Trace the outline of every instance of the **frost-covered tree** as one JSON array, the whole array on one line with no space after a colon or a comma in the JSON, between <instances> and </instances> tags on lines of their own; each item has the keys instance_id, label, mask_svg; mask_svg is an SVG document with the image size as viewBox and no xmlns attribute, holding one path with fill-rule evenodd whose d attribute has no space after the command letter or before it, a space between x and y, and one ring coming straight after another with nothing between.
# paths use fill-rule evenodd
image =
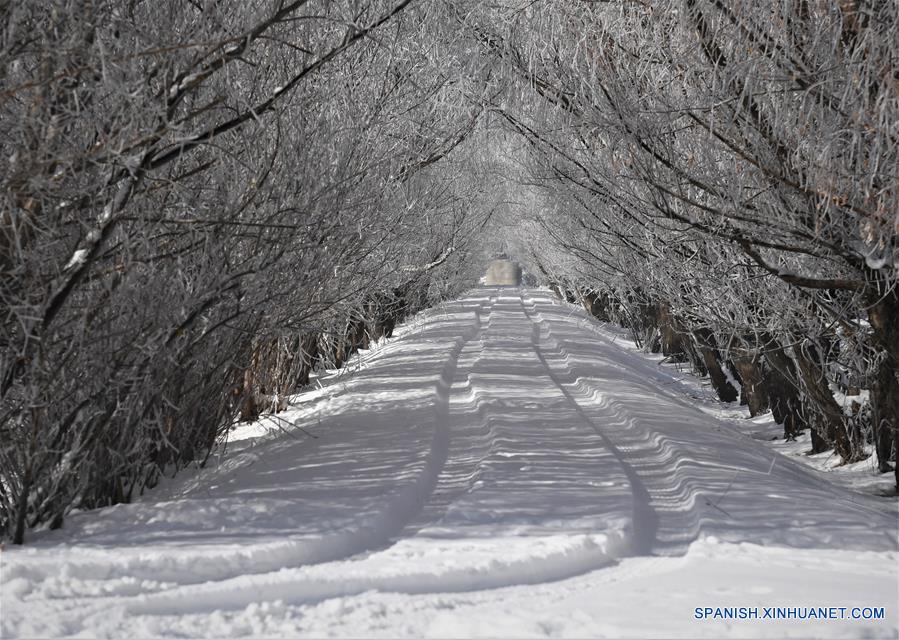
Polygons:
<instances>
[{"instance_id":1,"label":"frost-covered tree","mask_svg":"<svg viewBox=\"0 0 899 640\"><path fill-rule=\"evenodd\" d=\"M203 458L237 415L253 413L304 382L312 360L333 360L357 345L346 331L359 315L371 311L382 326L427 301L439 273L467 250L478 209L459 205L473 199L472 183L456 180L463 167L442 165L478 126L481 107L467 96L483 92L483 72L445 63L447 34L428 12L409 1L130 2L57 0L2 5L0 153L6 164L0 184L0 294L5 312L0 330L0 530L19 543L29 525L59 526L67 511L131 499L161 475Z\"/></svg>"},{"instance_id":2,"label":"frost-covered tree","mask_svg":"<svg viewBox=\"0 0 899 640\"><path fill-rule=\"evenodd\" d=\"M741 393L754 412L771 406L789 433L810 424L818 446L834 446L846 461L860 457L869 438L885 471L893 453L899 415L897 257L897 13L896 3L824 0L749 3L720 0L429 2L410 0L164 0L147 4L117 0L27 0L0 5L0 300L0 531L20 543L28 526L60 524L68 510L127 500L165 473L202 459L235 418L275 407L320 364L341 364L354 350L388 333L401 317L472 282L477 259L511 250L541 277L600 316L628 323L637 339L708 372L723 400ZM833 397L833 389L871 389L871 404L849 416Z\"/></svg>"},{"instance_id":3,"label":"frost-covered tree","mask_svg":"<svg viewBox=\"0 0 899 640\"><path fill-rule=\"evenodd\" d=\"M753 362L794 381L803 399L804 419L848 461L863 453L854 418L843 414L828 384L871 389L871 435L882 469L888 469L899 410L896 273L897 150L893 125L899 112L891 61L896 59L897 11L895 5L842 2L737 3L700 0L665 0L657 2L519 4L471 6L456 15L468 32L518 80L518 89L496 106L512 130L528 140L538 164L534 177L543 184L547 205L537 223L542 232L532 252L540 261L565 266L551 275L625 304L631 325L653 331L663 325L688 338L700 369L722 368L716 386L725 400L734 392L723 359L752 379Z\"/></svg>"}]
</instances>

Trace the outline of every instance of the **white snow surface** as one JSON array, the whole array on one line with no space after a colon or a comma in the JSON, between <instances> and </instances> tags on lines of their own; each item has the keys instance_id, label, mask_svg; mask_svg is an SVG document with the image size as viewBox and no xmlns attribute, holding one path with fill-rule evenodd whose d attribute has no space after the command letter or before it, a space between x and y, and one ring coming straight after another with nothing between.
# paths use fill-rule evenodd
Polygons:
<instances>
[{"instance_id":1,"label":"white snow surface","mask_svg":"<svg viewBox=\"0 0 899 640\"><path fill-rule=\"evenodd\" d=\"M899 559L895 500L853 492L703 411L680 391L672 375L621 345L584 313L543 290L485 287L415 318L395 338L366 357L362 367L327 387L297 396L291 409L275 419L245 428L204 469L164 484L132 504L72 515L60 531L31 533L31 544L0 553L0 631L3 637L725 637L897 637ZM696 619L695 609L707 607L772 607L845 607L847 619ZM884 608L881 620L851 619L852 607Z\"/></svg>"}]
</instances>

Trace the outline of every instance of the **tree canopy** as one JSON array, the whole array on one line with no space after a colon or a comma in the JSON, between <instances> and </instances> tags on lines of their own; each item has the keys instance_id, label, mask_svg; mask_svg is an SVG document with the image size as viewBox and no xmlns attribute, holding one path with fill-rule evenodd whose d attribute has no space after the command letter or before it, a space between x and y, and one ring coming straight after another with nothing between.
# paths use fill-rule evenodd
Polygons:
<instances>
[{"instance_id":1,"label":"tree canopy","mask_svg":"<svg viewBox=\"0 0 899 640\"><path fill-rule=\"evenodd\" d=\"M277 408L316 366L341 365L353 351L391 332L396 321L474 284L489 259L503 251L519 260L534 278L605 319L629 326L638 341L709 374L722 400L742 398L754 413L772 409L788 435L810 427L818 447L832 446L845 462L862 458L871 443L882 471L889 470L899 438L899 297L895 291L899 269L899 32L897 3L859 0L660 0L451 2L446 0L24 0L0 6L0 273L0 530L20 543L31 525L59 526L68 511L128 500L167 473L201 461L234 423ZM846 409L834 395L861 400Z\"/></svg>"}]
</instances>

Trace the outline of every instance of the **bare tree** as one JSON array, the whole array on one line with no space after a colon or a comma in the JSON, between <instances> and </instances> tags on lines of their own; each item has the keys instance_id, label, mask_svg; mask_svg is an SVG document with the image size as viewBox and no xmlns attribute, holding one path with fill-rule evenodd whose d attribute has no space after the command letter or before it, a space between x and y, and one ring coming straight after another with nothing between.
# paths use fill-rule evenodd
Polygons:
<instances>
[{"instance_id":1,"label":"bare tree","mask_svg":"<svg viewBox=\"0 0 899 640\"><path fill-rule=\"evenodd\" d=\"M67 511L127 500L166 473L201 461L238 415L250 415L302 384L320 353L321 336L338 336L359 310L375 308L390 321L428 300L430 284L471 242L472 215L459 202L472 199L471 186L455 188L438 170L478 125L479 108L464 97L482 82L480 75L450 78L425 41L411 38L425 27L411 0L356 2L279 1L126 3L61 0L3 5L0 150L8 168L2 176L0 246L4 313L0 345L0 530L19 543L29 526L60 526Z\"/></svg>"}]
</instances>

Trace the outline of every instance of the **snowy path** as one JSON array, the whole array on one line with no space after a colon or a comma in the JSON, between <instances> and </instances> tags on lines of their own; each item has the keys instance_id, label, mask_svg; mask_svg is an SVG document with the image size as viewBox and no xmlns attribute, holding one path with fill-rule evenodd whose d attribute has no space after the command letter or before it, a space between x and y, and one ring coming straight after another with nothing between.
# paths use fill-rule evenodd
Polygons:
<instances>
[{"instance_id":1,"label":"snowy path","mask_svg":"<svg viewBox=\"0 0 899 640\"><path fill-rule=\"evenodd\" d=\"M580 312L539 290L484 288L429 313L369 359L362 371L331 387L308 395L283 418L302 427L230 444L218 465L154 491L139 502L71 517L64 530L34 535L34 544L0 554L2 634L6 636L324 636L722 636L895 636L897 632L897 522L892 504L844 490L693 407L657 367L613 344ZM884 620L696 620L695 607L770 607L884 607Z\"/></svg>"}]
</instances>

